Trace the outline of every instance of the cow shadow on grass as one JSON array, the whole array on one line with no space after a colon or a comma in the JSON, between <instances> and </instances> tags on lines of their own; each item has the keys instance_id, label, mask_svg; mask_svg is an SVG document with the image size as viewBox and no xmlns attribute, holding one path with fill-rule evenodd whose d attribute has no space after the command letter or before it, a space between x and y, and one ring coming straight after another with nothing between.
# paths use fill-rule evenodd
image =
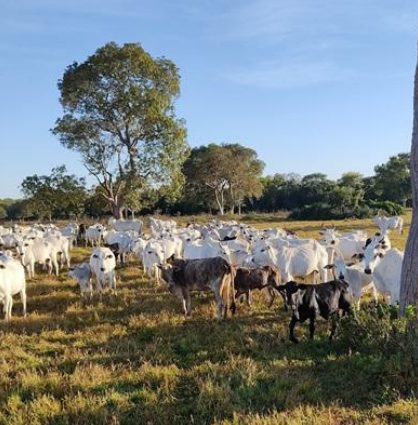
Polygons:
<instances>
[{"instance_id":1,"label":"cow shadow on grass","mask_svg":"<svg viewBox=\"0 0 418 425\"><path fill-rule=\"evenodd\" d=\"M247 342L230 344L226 342L228 353L217 345L223 337L229 336L229 325L220 328L217 324L209 324L200 334L214 328L217 335L211 339L209 334L205 343L202 336L195 337L195 331L187 333L182 346L174 346L168 336L173 334L173 328L165 325L155 331L161 338L165 338L166 356L165 361L157 357L152 360L138 352L138 358L123 359L125 366L129 363L131 374L130 378L113 379L111 383L102 383L89 389L84 396L103 398L110 394L118 394L119 398L128 399L129 403L115 403L114 399L109 399L99 407L88 407L77 412L77 418L97 423L105 417L114 416L123 424L149 423L174 424L195 423L211 423L215 420L231 420L236 413L242 414L263 415L275 410L280 411L297 409L300 405L316 407L338 406L366 410L372 406L388 400L379 378L381 367L376 360L342 353L323 338L313 342L304 341L298 346L278 342L265 346L257 344L246 352L243 347ZM132 340L133 336L114 339L101 348L110 354L114 347L130 346L131 353L141 345L145 347L156 336L151 333L145 338L140 332L137 336L138 346ZM99 359L93 361L103 365L111 364L122 368L122 355ZM201 325L201 321L190 322L183 326ZM163 349L162 345L155 347L154 354ZM56 415L55 420L59 421L64 416ZM199 355L198 351L204 352L208 354ZM188 357L187 351L194 353Z\"/></svg>"}]
</instances>

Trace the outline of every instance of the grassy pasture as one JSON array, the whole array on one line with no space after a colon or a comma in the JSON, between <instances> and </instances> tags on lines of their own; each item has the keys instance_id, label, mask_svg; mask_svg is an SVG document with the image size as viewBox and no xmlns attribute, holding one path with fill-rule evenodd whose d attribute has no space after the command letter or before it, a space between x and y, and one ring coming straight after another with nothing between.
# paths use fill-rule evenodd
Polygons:
<instances>
[{"instance_id":1,"label":"grassy pasture","mask_svg":"<svg viewBox=\"0 0 418 425\"><path fill-rule=\"evenodd\" d=\"M379 365L375 357L369 354L344 352L337 342L330 344L326 337L326 324L321 322L314 342L308 340L305 325L296 328L302 343L293 346L287 339L288 317L278 300L273 309L267 309L261 296L256 296L252 310L240 304L236 317L221 323L215 321L212 297L197 294L193 298L193 314L191 318L182 317L180 302L142 277L136 261L118 269L119 290L116 298L108 294L102 301L82 304L75 283L68 279L65 272L58 278L39 273L36 278L28 283L28 318L21 318L21 305L16 299L11 324L0 322L0 424L225 424L265 425L282 424L395 424L418 423L418 404L415 399L403 399L381 382ZM278 226L295 231L299 236L319 238L318 230L334 224L340 230L363 229L374 234L375 227L370 220L331 222L291 222L272 216L244 217L244 221L260 228ZM76 248L71 255L75 265L88 257L90 249ZM408 227L402 236L393 231L391 239L394 246L403 249Z\"/></svg>"}]
</instances>

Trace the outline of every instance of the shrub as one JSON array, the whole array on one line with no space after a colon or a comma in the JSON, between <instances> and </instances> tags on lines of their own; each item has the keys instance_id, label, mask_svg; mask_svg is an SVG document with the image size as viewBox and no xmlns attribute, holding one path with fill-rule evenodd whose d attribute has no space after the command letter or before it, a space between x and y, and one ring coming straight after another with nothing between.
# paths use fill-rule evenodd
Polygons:
<instances>
[{"instance_id":1,"label":"shrub","mask_svg":"<svg viewBox=\"0 0 418 425\"><path fill-rule=\"evenodd\" d=\"M355 354L360 354L364 357L371 358L379 364L380 384L393 394L409 397L414 397L418 392L418 321L414 309L410 308L407 312L407 317L399 319L396 307L371 303L362 308L357 315L345 318L341 323L339 343L343 349Z\"/></svg>"},{"instance_id":2,"label":"shrub","mask_svg":"<svg viewBox=\"0 0 418 425\"><path fill-rule=\"evenodd\" d=\"M399 215L403 214L404 210L403 206L397 203L390 201L377 201L369 200L368 202L367 200L367 205L372 209L374 214L375 214L380 211L383 211L389 215Z\"/></svg>"}]
</instances>

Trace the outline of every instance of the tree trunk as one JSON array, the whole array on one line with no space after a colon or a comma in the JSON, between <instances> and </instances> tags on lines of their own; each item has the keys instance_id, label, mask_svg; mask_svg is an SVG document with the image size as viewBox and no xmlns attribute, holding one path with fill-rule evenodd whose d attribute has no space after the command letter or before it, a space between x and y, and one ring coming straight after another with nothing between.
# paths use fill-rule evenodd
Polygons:
<instances>
[{"instance_id":1,"label":"tree trunk","mask_svg":"<svg viewBox=\"0 0 418 425\"><path fill-rule=\"evenodd\" d=\"M122 204L118 199L115 201L110 202L110 205L113 217L116 219L123 219L123 211L124 209Z\"/></svg>"},{"instance_id":2,"label":"tree trunk","mask_svg":"<svg viewBox=\"0 0 418 425\"><path fill-rule=\"evenodd\" d=\"M413 208L411 225L406 246L402 270L400 294L400 312L403 316L408 305L412 305L416 306L418 302L418 211L418 61L415 75L414 96L414 102L413 125L411 152L411 174L412 196L412 208Z\"/></svg>"}]
</instances>

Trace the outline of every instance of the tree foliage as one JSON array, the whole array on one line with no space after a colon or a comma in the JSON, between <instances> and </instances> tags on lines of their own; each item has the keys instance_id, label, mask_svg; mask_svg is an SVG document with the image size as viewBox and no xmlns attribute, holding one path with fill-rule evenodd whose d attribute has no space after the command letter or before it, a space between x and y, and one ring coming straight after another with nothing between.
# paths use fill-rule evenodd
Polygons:
<instances>
[{"instance_id":1,"label":"tree foliage","mask_svg":"<svg viewBox=\"0 0 418 425\"><path fill-rule=\"evenodd\" d=\"M376 197L382 200L386 200L396 202L405 206L411 197L410 168L410 153L400 153L400 154L390 157L386 163L375 166L374 188Z\"/></svg>"},{"instance_id":2,"label":"tree foliage","mask_svg":"<svg viewBox=\"0 0 418 425\"><path fill-rule=\"evenodd\" d=\"M186 131L184 122L175 116L174 103L180 92L180 79L177 67L173 62L165 58L154 58L137 43L129 43L119 46L114 43L108 43L99 49L82 63L74 63L68 67L58 85L61 95L60 99L64 112L63 116L57 120L53 132L57 135L64 146L81 154L85 166L91 174L95 176L101 188L101 193L109 203L115 216L119 218L126 199L136 197L132 192L143 191L148 187L159 185L170 186L172 195L180 193L182 178L180 173L181 165L187 154Z\"/></svg>"},{"instance_id":3,"label":"tree foliage","mask_svg":"<svg viewBox=\"0 0 418 425\"><path fill-rule=\"evenodd\" d=\"M21 184L22 191L26 198L26 208L33 214L38 217L45 217L60 216L67 217L72 214L79 215L83 212L83 206L86 198L85 181L83 178L79 178L74 175L66 173L66 167L63 165L58 167L53 168L50 175L34 175L26 177Z\"/></svg>"},{"instance_id":4,"label":"tree foliage","mask_svg":"<svg viewBox=\"0 0 418 425\"><path fill-rule=\"evenodd\" d=\"M193 149L190 156L184 163L183 172L186 178L186 196L192 200L204 199L209 208L215 208L223 215L228 205L233 212L236 207L240 208L246 198L261 196L262 190L260 179L264 164L259 160L255 151L238 144L211 144Z\"/></svg>"}]
</instances>

